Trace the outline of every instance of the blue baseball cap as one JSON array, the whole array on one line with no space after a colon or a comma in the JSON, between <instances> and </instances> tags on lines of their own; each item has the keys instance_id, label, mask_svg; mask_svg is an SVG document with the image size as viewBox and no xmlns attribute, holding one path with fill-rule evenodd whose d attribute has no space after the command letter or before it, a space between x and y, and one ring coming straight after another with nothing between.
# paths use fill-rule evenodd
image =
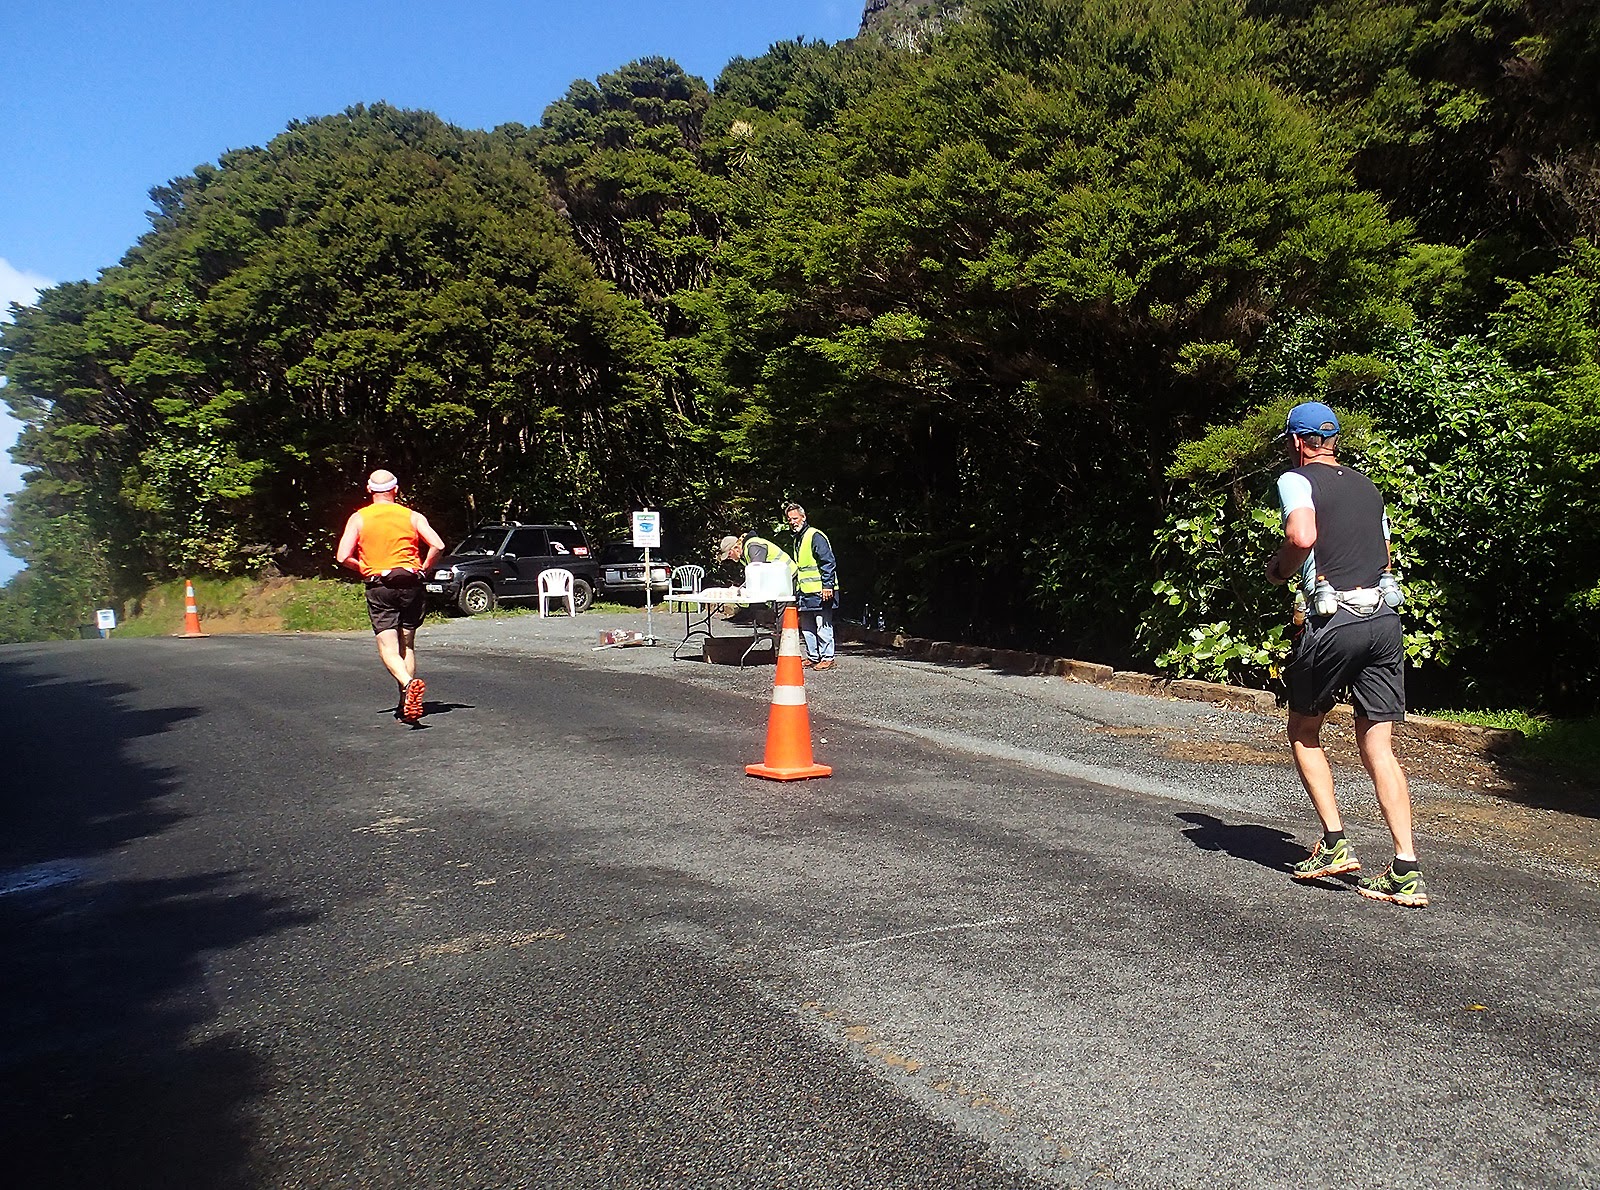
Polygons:
<instances>
[{"instance_id":1,"label":"blue baseball cap","mask_svg":"<svg viewBox=\"0 0 1600 1190\"><path fill-rule=\"evenodd\" d=\"M1326 437L1339 434L1340 426L1337 416L1329 406L1320 402L1304 402L1292 408L1287 417L1286 433L1292 435L1316 434Z\"/></svg>"}]
</instances>

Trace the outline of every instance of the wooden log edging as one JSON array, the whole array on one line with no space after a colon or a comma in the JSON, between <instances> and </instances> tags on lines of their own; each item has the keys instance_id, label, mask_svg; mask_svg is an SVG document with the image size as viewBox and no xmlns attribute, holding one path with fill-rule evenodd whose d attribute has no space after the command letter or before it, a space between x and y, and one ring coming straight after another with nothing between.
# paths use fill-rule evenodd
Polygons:
<instances>
[{"instance_id":1,"label":"wooden log edging","mask_svg":"<svg viewBox=\"0 0 1600 1190\"><path fill-rule=\"evenodd\" d=\"M1059 677L1126 693L1200 701L1244 711L1267 714L1282 714L1279 698L1273 692L1188 679L1172 679L1131 671L1118 671L1107 665L1023 651L994 649L870 629L845 621L836 622L837 638L900 650L906 658L940 664L985 667L1008 673ZM1514 749L1523 738L1521 731L1477 726L1410 714L1396 733L1419 739L1461 746L1488 755L1501 755ZM1353 724L1353 707L1339 703L1329 715L1330 723Z\"/></svg>"}]
</instances>

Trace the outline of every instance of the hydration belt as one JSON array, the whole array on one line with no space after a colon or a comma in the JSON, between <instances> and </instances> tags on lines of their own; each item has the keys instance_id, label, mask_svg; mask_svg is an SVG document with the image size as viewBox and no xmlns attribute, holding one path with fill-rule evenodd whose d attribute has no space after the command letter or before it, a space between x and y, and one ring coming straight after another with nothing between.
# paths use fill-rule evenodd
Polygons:
<instances>
[{"instance_id":1,"label":"hydration belt","mask_svg":"<svg viewBox=\"0 0 1600 1190\"><path fill-rule=\"evenodd\" d=\"M1357 588L1346 591L1335 591L1334 596L1339 606L1345 608L1357 616L1365 617L1374 614L1378 608L1385 605L1382 594L1378 588Z\"/></svg>"}]
</instances>

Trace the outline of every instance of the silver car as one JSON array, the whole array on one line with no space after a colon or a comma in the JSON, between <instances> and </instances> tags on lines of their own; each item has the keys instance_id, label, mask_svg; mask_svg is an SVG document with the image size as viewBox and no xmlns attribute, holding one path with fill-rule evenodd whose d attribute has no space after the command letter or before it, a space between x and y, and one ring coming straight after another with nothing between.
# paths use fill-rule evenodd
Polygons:
<instances>
[{"instance_id":1,"label":"silver car","mask_svg":"<svg viewBox=\"0 0 1600 1190\"><path fill-rule=\"evenodd\" d=\"M608 594L642 592L646 589L644 548L625 543L614 543L602 547L599 559L601 579L604 589ZM672 563L652 551L650 566L650 586L653 593L664 593L671 575Z\"/></svg>"}]
</instances>

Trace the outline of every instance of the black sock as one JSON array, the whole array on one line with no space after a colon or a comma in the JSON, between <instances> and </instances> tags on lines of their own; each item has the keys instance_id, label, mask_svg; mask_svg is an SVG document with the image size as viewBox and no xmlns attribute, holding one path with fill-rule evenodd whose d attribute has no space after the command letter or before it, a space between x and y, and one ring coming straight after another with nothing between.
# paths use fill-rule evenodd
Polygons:
<instances>
[{"instance_id":1,"label":"black sock","mask_svg":"<svg viewBox=\"0 0 1600 1190\"><path fill-rule=\"evenodd\" d=\"M1392 864L1391 869L1396 876L1403 876L1419 870L1418 863L1415 859L1405 860L1396 857Z\"/></svg>"},{"instance_id":2,"label":"black sock","mask_svg":"<svg viewBox=\"0 0 1600 1190\"><path fill-rule=\"evenodd\" d=\"M1342 830L1334 832L1325 832L1323 838L1323 843L1326 848L1330 850L1334 849L1345 837L1345 832Z\"/></svg>"}]
</instances>

